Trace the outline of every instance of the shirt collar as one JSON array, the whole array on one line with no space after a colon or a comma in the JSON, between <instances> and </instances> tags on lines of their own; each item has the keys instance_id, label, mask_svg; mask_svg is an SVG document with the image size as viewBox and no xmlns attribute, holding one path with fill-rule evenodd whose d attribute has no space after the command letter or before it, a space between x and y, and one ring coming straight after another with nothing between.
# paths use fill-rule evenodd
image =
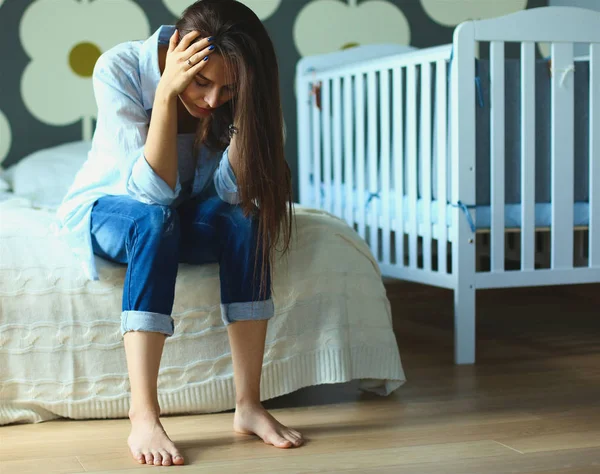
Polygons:
<instances>
[{"instance_id":1,"label":"shirt collar","mask_svg":"<svg viewBox=\"0 0 600 474\"><path fill-rule=\"evenodd\" d=\"M156 91L161 76L158 59L158 46L169 43L170 38L175 31L175 26L171 25L163 25L158 28L154 34L143 43L140 50L139 63L143 107L146 111L152 109Z\"/></svg>"}]
</instances>

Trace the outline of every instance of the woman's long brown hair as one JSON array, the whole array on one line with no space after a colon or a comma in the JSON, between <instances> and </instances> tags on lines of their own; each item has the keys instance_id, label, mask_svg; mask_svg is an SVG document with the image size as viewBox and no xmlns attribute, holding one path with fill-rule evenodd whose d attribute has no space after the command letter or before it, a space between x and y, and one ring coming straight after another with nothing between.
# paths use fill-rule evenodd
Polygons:
<instances>
[{"instance_id":1,"label":"woman's long brown hair","mask_svg":"<svg viewBox=\"0 0 600 474\"><path fill-rule=\"evenodd\" d=\"M211 36L216 47L214 54L221 54L225 61L229 78L236 86L232 100L215 110L210 119L203 121L198 134L198 141L214 150L224 150L229 144L229 125L233 124L238 130L235 139L240 165L237 170L236 178L242 207L246 216L254 215L258 218L257 262L260 266L261 277L260 294L266 295L267 269L273 269L274 257L283 231L283 254L288 251L292 232L293 206L291 172L284 155L283 117L281 104L278 63L273 44L264 26L254 12L243 4L234 0L201 0L189 5L176 24L181 38L191 31L200 31L200 38Z\"/></svg>"}]
</instances>

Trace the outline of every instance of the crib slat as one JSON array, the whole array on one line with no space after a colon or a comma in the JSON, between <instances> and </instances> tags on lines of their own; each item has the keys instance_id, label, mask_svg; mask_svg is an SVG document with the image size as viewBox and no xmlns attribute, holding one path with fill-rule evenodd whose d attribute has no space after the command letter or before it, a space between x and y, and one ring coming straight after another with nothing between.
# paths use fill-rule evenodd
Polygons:
<instances>
[{"instance_id":1,"label":"crib slat","mask_svg":"<svg viewBox=\"0 0 600 474\"><path fill-rule=\"evenodd\" d=\"M524 42L521 46L521 199L522 203L521 212L521 270L533 270L535 257L535 143L535 42Z\"/></svg>"},{"instance_id":2,"label":"crib slat","mask_svg":"<svg viewBox=\"0 0 600 474\"><path fill-rule=\"evenodd\" d=\"M333 141L334 177L334 206L333 213L337 216L343 218L342 201L342 130L341 91L341 77L336 77L333 81Z\"/></svg>"},{"instance_id":3,"label":"crib slat","mask_svg":"<svg viewBox=\"0 0 600 474\"><path fill-rule=\"evenodd\" d=\"M431 63L427 62L421 66L422 75L421 80L421 137L420 144L421 152L420 156L421 160L421 167L423 179L423 193L422 197L423 207L423 269L430 271L432 267L431 262L431 216L432 176L431 167L432 151L431 138L432 134L431 125Z\"/></svg>"},{"instance_id":4,"label":"crib slat","mask_svg":"<svg viewBox=\"0 0 600 474\"><path fill-rule=\"evenodd\" d=\"M317 106L315 98L313 96L312 105L312 120L313 130L312 134L313 156L313 197L314 207L321 208L323 204L321 197L322 182L321 181L321 114L319 109Z\"/></svg>"},{"instance_id":5,"label":"crib slat","mask_svg":"<svg viewBox=\"0 0 600 474\"><path fill-rule=\"evenodd\" d=\"M552 182L551 197L552 203L551 266L556 269L573 267L573 230L574 178L574 81L572 68L573 64L573 43L552 43L552 65L553 71L551 83L551 101L552 105L551 120L551 166Z\"/></svg>"},{"instance_id":6,"label":"crib slat","mask_svg":"<svg viewBox=\"0 0 600 474\"><path fill-rule=\"evenodd\" d=\"M377 106L376 71L372 70L367 73L368 95L368 160L369 168L368 172L369 182L369 197L378 193L378 180L377 147L378 143ZM371 249L376 259L379 260L378 245L378 219L379 215L380 199L373 198L367 207L370 235L369 241Z\"/></svg>"},{"instance_id":7,"label":"crib slat","mask_svg":"<svg viewBox=\"0 0 600 474\"><path fill-rule=\"evenodd\" d=\"M404 127L403 72L402 68L394 68L392 80L393 82L393 128L394 126L393 141L394 191L395 207L395 245L396 265L400 266L404 266L404 166Z\"/></svg>"},{"instance_id":8,"label":"crib slat","mask_svg":"<svg viewBox=\"0 0 600 474\"><path fill-rule=\"evenodd\" d=\"M356 159L357 181L357 213L358 233L366 241L366 212L365 205L366 201L365 184L365 98L364 89L365 85L364 74L361 73L356 75L355 84L355 104L356 126L355 130L356 138Z\"/></svg>"},{"instance_id":9,"label":"crib slat","mask_svg":"<svg viewBox=\"0 0 600 474\"><path fill-rule=\"evenodd\" d=\"M328 212L332 212L332 167L331 138L331 91L330 80L328 79L323 82L321 93L322 95L321 108L322 106L323 140L323 167L324 173L323 177L324 193L324 209Z\"/></svg>"},{"instance_id":10,"label":"crib slat","mask_svg":"<svg viewBox=\"0 0 600 474\"><path fill-rule=\"evenodd\" d=\"M504 101L505 93L504 58L504 42L493 41L490 45L490 78L491 112L490 136L491 182L491 272L504 272L505 228L505 218L504 214L505 206L505 110Z\"/></svg>"},{"instance_id":11,"label":"crib slat","mask_svg":"<svg viewBox=\"0 0 600 474\"><path fill-rule=\"evenodd\" d=\"M389 82L390 72L387 68L381 71L380 80L380 121L381 143L381 176L382 204L381 208L382 224L382 240L383 250L382 255L384 264L391 264L390 239L390 137L390 87Z\"/></svg>"},{"instance_id":12,"label":"crib slat","mask_svg":"<svg viewBox=\"0 0 600 474\"><path fill-rule=\"evenodd\" d=\"M418 234L417 197L418 188L417 175L417 129L416 125L417 117L417 109L416 66L412 65L407 67L407 115L406 119L407 123L408 165L408 177L407 182L408 188L409 210L409 265L412 269L417 267L417 238Z\"/></svg>"},{"instance_id":13,"label":"crib slat","mask_svg":"<svg viewBox=\"0 0 600 474\"><path fill-rule=\"evenodd\" d=\"M590 76L589 80L590 86L590 117L589 121L590 131L589 157L590 181L590 217L589 240L589 267L600 267L600 44L590 44Z\"/></svg>"},{"instance_id":14,"label":"crib slat","mask_svg":"<svg viewBox=\"0 0 600 474\"><path fill-rule=\"evenodd\" d=\"M437 120L436 124L437 130L437 208L438 220L438 272L443 274L447 273L447 227L446 223L447 219L446 211L447 195L447 153L448 149L447 116L447 69L445 60L439 60L436 64L436 112Z\"/></svg>"},{"instance_id":15,"label":"crib slat","mask_svg":"<svg viewBox=\"0 0 600 474\"><path fill-rule=\"evenodd\" d=\"M344 165L345 187L345 197L344 201L345 209L345 218L347 223L352 227L354 223L354 159L353 140L355 132L353 128L353 84L352 86L353 76L347 75L344 79L344 103L343 107L344 113Z\"/></svg>"},{"instance_id":16,"label":"crib slat","mask_svg":"<svg viewBox=\"0 0 600 474\"><path fill-rule=\"evenodd\" d=\"M298 136L298 149L299 157L298 164L300 180L299 201L301 205L311 206L313 197L309 192L310 188L310 175L312 171L310 143L311 137L311 117L310 113L311 109L310 84L304 77L298 81L298 126L297 130Z\"/></svg>"},{"instance_id":17,"label":"crib slat","mask_svg":"<svg viewBox=\"0 0 600 474\"><path fill-rule=\"evenodd\" d=\"M476 339L475 341L475 297L476 277L474 237L475 233L469 222L470 217L476 223L477 211L459 210L459 202L467 206L476 204L476 141L474 132L476 128L475 75L475 40L473 23L465 22L455 30L454 40L455 52L451 65L451 117L450 121L451 127L451 168L452 236L452 274L455 279L454 298L455 330L454 334L455 360L457 364L472 363L475 359Z\"/></svg>"}]
</instances>

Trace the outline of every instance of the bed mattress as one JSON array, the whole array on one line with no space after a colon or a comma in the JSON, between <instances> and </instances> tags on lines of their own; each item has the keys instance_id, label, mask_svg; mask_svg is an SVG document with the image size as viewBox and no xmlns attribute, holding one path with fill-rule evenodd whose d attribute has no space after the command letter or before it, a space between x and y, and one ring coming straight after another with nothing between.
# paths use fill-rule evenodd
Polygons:
<instances>
[{"instance_id":1,"label":"bed mattress","mask_svg":"<svg viewBox=\"0 0 600 474\"><path fill-rule=\"evenodd\" d=\"M0 424L44 421L60 417L77 418L126 418L129 405L129 386L120 325L121 301L125 267L97 258L100 281L88 281L67 246L52 234L53 213L33 208L25 199L9 199L0 203ZM392 329L390 306L377 264L368 248L344 222L322 211L296 207L297 229L289 256L276 260L273 295L277 313L268 325L261 391L262 400L279 396L306 386L360 380L361 388L387 395L402 385L405 379L397 342ZM166 342L158 383L159 400L164 414L215 412L235 408L231 356L226 329L220 319L218 265L192 266L182 264L178 275L174 308L175 334Z\"/></svg>"}]
</instances>

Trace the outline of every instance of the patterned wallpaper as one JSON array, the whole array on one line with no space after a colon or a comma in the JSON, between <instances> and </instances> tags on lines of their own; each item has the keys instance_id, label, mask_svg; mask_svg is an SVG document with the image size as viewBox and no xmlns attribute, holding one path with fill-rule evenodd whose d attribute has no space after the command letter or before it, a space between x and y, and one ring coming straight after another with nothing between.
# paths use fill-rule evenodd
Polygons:
<instances>
[{"instance_id":1,"label":"patterned wallpaper","mask_svg":"<svg viewBox=\"0 0 600 474\"><path fill-rule=\"evenodd\" d=\"M91 75L96 60L101 53L120 42L148 37L162 24L171 24L191 0L0 0L0 42L1 46L0 89L0 162L5 169L34 151L66 142L92 138L96 110L91 81ZM461 21L472 18L488 18L528 8L547 5L548 0L243 0L264 22L272 37L279 57L284 111L287 133L286 154L295 177L297 169L296 112L294 86L295 66L302 56L329 52L358 45L384 42L406 44L422 48L451 42L454 28Z\"/></svg>"}]
</instances>

